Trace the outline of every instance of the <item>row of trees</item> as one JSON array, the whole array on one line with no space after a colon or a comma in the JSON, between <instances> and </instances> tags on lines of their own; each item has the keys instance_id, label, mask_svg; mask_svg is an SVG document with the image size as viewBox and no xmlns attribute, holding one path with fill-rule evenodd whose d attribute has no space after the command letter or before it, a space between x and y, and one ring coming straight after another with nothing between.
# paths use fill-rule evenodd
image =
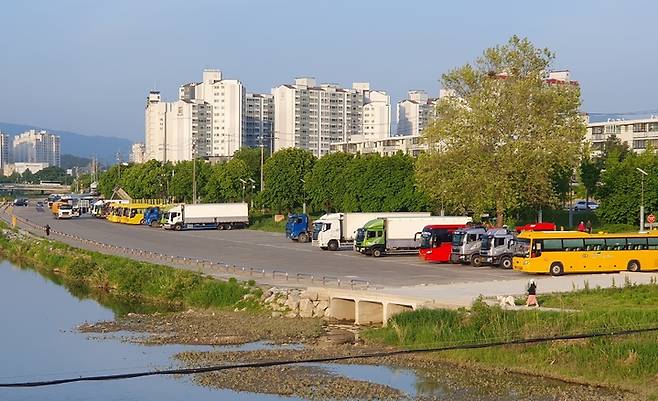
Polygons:
<instances>
[{"instance_id":1,"label":"row of trees","mask_svg":"<svg viewBox=\"0 0 658 401\"><path fill-rule=\"evenodd\" d=\"M51 166L34 173L33 173L28 169L21 174L15 172L8 176L0 176L0 182L10 183L14 183L37 184L43 181L54 182L59 182L63 184L68 185L72 183L74 178L66 173L65 169L55 166Z\"/></svg>"}]
</instances>

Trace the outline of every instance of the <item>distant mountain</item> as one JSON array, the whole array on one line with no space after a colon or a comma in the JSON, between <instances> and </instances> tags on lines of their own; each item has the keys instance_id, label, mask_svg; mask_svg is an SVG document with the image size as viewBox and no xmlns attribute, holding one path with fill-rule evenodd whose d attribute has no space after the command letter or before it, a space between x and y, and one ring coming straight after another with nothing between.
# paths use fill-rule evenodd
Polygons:
<instances>
[{"instance_id":1,"label":"distant mountain","mask_svg":"<svg viewBox=\"0 0 658 401\"><path fill-rule=\"evenodd\" d=\"M120 152L122 161L127 161L133 141L122 138L102 136L89 136L77 133L34 126L8 123L0 122L0 130L4 133L15 135L31 129L43 129L60 136L60 147L61 154L68 154L80 157L89 158L94 156L103 164L108 165L116 163L116 153Z\"/></svg>"},{"instance_id":2,"label":"distant mountain","mask_svg":"<svg viewBox=\"0 0 658 401\"><path fill-rule=\"evenodd\" d=\"M60 167L63 169L72 169L76 167L85 167L89 166L92 160L88 158L76 156L69 154L61 154L61 163Z\"/></svg>"}]
</instances>

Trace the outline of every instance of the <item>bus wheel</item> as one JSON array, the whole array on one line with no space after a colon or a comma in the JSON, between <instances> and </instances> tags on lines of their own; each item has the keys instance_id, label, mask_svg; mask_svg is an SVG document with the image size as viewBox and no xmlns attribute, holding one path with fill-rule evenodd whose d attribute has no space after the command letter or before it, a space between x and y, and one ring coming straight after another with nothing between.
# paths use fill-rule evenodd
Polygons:
<instances>
[{"instance_id":1,"label":"bus wheel","mask_svg":"<svg viewBox=\"0 0 658 401\"><path fill-rule=\"evenodd\" d=\"M511 269L513 264L512 261L512 259L508 257L502 257L500 265L505 269Z\"/></svg>"},{"instance_id":2,"label":"bus wheel","mask_svg":"<svg viewBox=\"0 0 658 401\"><path fill-rule=\"evenodd\" d=\"M554 276L559 276L563 274L563 267L561 263L559 262L554 262L550 267L550 274Z\"/></svg>"},{"instance_id":3,"label":"bus wheel","mask_svg":"<svg viewBox=\"0 0 658 401\"><path fill-rule=\"evenodd\" d=\"M145 220L143 219L140 220L140 225L144 225L145 224Z\"/></svg>"},{"instance_id":4,"label":"bus wheel","mask_svg":"<svg viewBox=\"0 0 658 401\"><path fill-rule=\"evenodd\" d=\"M337 241L335 240L331 240L328 245L328 249L332 251L337 251L339 247L339 245Z\"/></svg>"},{"instance_id":5,"label":"bus wheel","mask_svg":"<svg viewBox=\"0 0 658 401\"><path fill-rule=\"evenodd\" d=\"M379 248L374 248L372 251L372 256L375 257L381 257L383 253L381 249Z\"/></svg>"},{"instance_id":6,"label":"bus wheel","mask_svg":"<svg viewBox=\"0 0 658 401\"><path fill-rule=\"evenodd\" d=\"M471 261L471 265L475 267L479 267L482 266L482 259L480 255L476 254L472 256Z\"/></svg>"},{"instance_id":7,"label":"bus wheel","mask_svg":"<svg viewBox=\"0 0 658 401\"><path fill-rule=\"evenodd\" d=\"M305 233L300 233L298 237L298 242L303 243L309 242L308 241L308 235Z\"/></svg>"},{"instance_id":8,"label":"bus wheel","mask_svg":"<svg viewBox=\"0 0 658 401\"><path fill-rule=\"evenodd\" d=\"M641 270L640 267L640 263L636 260L632 260L628 263L627 268L627 270L631 272L638 272Z\"/></svg>"}]
</instances>

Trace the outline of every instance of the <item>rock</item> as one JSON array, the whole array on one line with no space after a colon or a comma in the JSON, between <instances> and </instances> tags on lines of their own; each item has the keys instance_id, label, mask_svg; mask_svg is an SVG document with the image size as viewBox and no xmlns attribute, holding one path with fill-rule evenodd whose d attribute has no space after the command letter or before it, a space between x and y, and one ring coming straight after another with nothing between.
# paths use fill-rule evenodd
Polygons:
<instances>
[{"instance_id":1,"label":"rock","mask_svg":"<svg viewBox=\"0 0 658 401\"><path fill-rule=\"evenodd\" d=\"M287 298L289 302L291 300L296 301L298 302L301 298L299 292L293 292L289 294Z\"/></svg>"},{"instance_id":2,"label":"rock","mask_svg":"<svg viewBox=\"0 0 658 401\"><path fill-rule=\"evenodd\" d=\"M313 304L310 300L302 298L299 303L299 316L305 318L312 317L313 315L313 311L314 309Z\"/></svg>"},{"instance_id":3,"label":"rock","mask_svg":"<svg viewBox=\"0 0 658 401\"><path fill-rule=\"evenodd\" d=\"M272 303L276 300L276 296L274 293L264 300L264 303Z\"/></svg>"},{"instance_id":4,"label":"rock","mask_svg":"<svg viewBox=\"0 0 658 401\"><path fill-rule=\"evenodd\" d=\"M294 299L294 297L289 297L284 305L285 306L291 310L294 311L298 309L299 307L300 300L298 299Z\"/></svg>"},{"instance_id":5,"label":"rock","mask_svg":"<svg viewBox=\"0 0 658 401\"><path fill-rule=\"evenodd\" d=\"M282 313L278 311L273 311L271 315L271 317L276 318L281 317L282 315Z\"/></svg>"},{"instance_id":6,"label":"rock","mask_svg":"<svg viewBox=\"0 0 658 401\"><path fill-rule=\"evenodd\" d=\"M298 315L296 311L294 310L287 312L285 315L286 318L294 318L298 317Z\"/></svg>"},{"instance_id":7,"label":"rock","mask_svg":"<svg viewBox=\"0 0 658 401\"><path fill-rule=\"evenodd\" d=\"M279 297L276 299L276 303L283 306L286 302L287 301L287 297L283 296L284 297Z\"/></svg>"},{"instance_id":8,"label":"rock","mask_svg":"<svg viewBox=\"0 0 658 401\"><path fill-rule=\"evenodd\" d=\"M317 301L318 299L318 293L317 291L313 291L305 290L300 294L300 298L303 299L307 299L313 301Z\"/></svg>"}]
</instances>

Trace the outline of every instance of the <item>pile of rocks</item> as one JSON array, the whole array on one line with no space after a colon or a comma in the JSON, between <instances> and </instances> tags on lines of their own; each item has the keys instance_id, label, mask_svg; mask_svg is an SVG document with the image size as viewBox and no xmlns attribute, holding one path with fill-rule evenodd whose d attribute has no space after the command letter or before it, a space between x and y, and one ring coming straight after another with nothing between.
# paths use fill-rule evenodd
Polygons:
<instances>
[{"instance_id":1,"label":"pile of rocks","mask_svg":"<svg viewBox=\"0 0 658 401\"><path fill-rule=\"evenodd\" d=\"M329 303L329 299L326 295L314 291L294 289L285 289L273 287L263 293L261 297L261 301L272 310L272 317L278 317L283 316L292 318L297 317L308 318L312 317L323 318L327 317Z\"/></svg>"}]
</instances>

